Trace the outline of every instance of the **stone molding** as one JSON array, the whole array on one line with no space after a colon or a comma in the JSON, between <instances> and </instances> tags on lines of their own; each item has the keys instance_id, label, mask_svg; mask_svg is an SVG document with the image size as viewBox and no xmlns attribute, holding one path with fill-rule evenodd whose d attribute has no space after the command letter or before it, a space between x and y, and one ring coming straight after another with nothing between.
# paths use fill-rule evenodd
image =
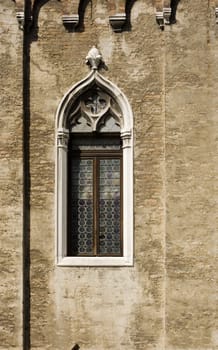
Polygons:
<instances>
[{"instance_id":1,"label":"stone molding","mask_svg":"<svg viewBox=\"0 0 218 350\"><path fill-rule=\"evenodd\" d=\"M165 25L171 25L176 23L176 11L180 0L156 0L155 2L156 14L155 12L156 21L162 31L163 29L164 31ZM77 0L72 3L73 10L73 14L64 14L62 17L62 22L65 27L68 31L82 31L84 15L87 4L84 0ZM125 30L131 27L130 20L130 16L131 8L133 5L136 0L131 2L131 7L127 4L129 4L128 0L122 3L126 4L121 8L126 10L122 13L117 13L109 15L109 22L112 28L115 33L120 33ZM16 5L16 16L18 23L19 29L23 30L24 28L25 15L24 8L24 0L13 0ZM214 9L215 13L216 23L218 23L218 1L215 0ZM31 24L34 13L29 19L29 23ZM35 1L30 12L34 12Z\"/></svg>"},{"instance_id":2,"label":"stone molding","mask_svg":"<svg viewBox=\"0 0 218 350\"><path fill-rule=\"evenodd\" d=\"M96 70L92 69L86 78L71 87L65 95L59 105L56 115L56 263L60 266L133 266L133 114L129 103L126 97L117 86L105 78ZM81 95L95 84L102 92L111 96L116 102L122 114L123 121L120 127L121 131L120 135L123 142L123 257L71 257L67 256L67 163L67 147L69 131L68 129L69 125L68 120L70 116L70 112L74 104Z\"/></svg>"}]
</instances>

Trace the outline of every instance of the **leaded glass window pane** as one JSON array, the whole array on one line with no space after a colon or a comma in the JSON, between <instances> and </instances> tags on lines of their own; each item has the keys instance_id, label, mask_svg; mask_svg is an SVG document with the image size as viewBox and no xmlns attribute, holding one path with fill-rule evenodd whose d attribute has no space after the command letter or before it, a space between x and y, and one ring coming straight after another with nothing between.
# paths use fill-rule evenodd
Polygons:
<instances>
[{"instance_id":1,"label":"leaded glass window pane","mask_svg":"<svg viewBox=\"0 0 218 350\"><path fill-rule=\"evenodd\" d=\"M113 135L109 137L95 137L88 135L78 138L74 134L70 141L68 155L68 232L68 256L122 256L122 190L121 186L122 178L122 150L120 140L120 135Z\"/></svg>"},{"instance_id":2,"label":"leaded glass window pane","mask_svg":"<svg viewBox=\"0 0 218 350\"><path fill-rule=\"evenodd\" d=\"M120 206L120 159L101 159L99 162L99 253L104 255L111 254L120 254L121 247L120 243L120 217L121 213Z\"/></svg>"},{"instance_id":3,"label":"leaded glass window pane","mask_svg":"<svg viewBox=\"0 0 218 350\"><path fill-rule=\"evenodd\" d=\"M74 159L71 164L71 188L69 189L71 192L71 205L70 212L71 221L70 223L71 249L75 255L87 255L92 254L93 250L93 159Z\"/></svg>"}]
</instances>

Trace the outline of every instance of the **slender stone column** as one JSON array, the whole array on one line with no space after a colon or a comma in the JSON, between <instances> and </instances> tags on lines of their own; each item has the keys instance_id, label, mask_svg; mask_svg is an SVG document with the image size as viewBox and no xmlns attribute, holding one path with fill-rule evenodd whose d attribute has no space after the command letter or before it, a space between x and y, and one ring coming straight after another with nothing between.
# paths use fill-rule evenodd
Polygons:
<instances>
[{"instance_id":1,"label":"slender stone column","mask_svg":"<svg viewBox=\"0 0 218 350\"><path fill-rule=\"evenodd\" d=\"M66 247L67 219L67 158L68 146L69 134L68 130L59 130L57 137L57 175L56 173L57 179L57 215L57 241L58 239L57 246L57 260L67 255Z\"/></svg>"}]
</instances>

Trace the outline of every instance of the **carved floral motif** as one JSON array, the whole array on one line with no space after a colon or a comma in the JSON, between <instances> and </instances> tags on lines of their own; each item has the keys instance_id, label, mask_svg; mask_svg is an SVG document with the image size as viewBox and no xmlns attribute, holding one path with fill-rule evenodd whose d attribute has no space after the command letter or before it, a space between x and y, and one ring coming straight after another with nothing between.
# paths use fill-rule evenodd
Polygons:
<instances>
[{"instance_id":1,"label":"carved floral motif","mask_svg":"<svg viewBox=\"0 0 218 350\"><path fill-rule=\"evenodd\" d=\"M117 103L113 100L111 96L104 92L98 87L93 87L81 96L75 106L70 115L70 127L72 132L82 132L99 131L103 128L108 131L119 131L122 120L121 113Z\"/></svg>"},{"instance_id":2,"label":"carved floral motif","mask_svg":"<svg viewBox=\"0 0 218 350\"><path fill-rule=\"evenodd\" d=\"M86 59L86 64L87 64L92 68L90 69L97 70L99 67L100 63L104 63L103 62L102 56L98 49L97 49L94 45L90 51L89 51L87 56Z\"/></svg>"}]
</instances>

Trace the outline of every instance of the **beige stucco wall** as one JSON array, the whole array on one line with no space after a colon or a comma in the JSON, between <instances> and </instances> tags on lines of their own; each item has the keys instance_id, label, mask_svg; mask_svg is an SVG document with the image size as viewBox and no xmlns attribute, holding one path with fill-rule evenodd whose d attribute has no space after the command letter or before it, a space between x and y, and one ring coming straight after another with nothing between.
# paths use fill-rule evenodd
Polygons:
<instances>
[{"instance_id":1,"label":"beige stucco wall","mask_svg":"<svg viewBox=\"0 0 218 350\"><path fill-rule=\"evenodd\" d=\"M30 313L30 327L31 349L40 350L49 349L60 350L71 349L77 342L82 350L165 350L215 350L218 346L218 337L215 330L215 289L216 270L215 266L217 219L217 117L218 101L217 97L218 79L216 61L218 54L218 39L213 7L206 2L199 6L199 1L180 1L178 13L178 23L161 32L155 21L155 10L151 1L137 1L132 8L132 31L114 34L108 23L108 15L105 1L96 0L88 5L85 18L85 31L80 33L68 33L61 22L67 0L60 2L51 0L40 9L38 39L31 42L30 49L30 265L31 308ZM126 95L133 109L134 121L134 267L93 267L56 267L55 262L55 147L55 112L62 97L69 88L88 74L89 69L84 62L88 51L94 44L98 46L108 67L102 74L118 86ZM0 349L22 349L22 208L22 34L17 27L14 4L3 1L0 5L0 20L5 30L1 38L1 56L2 62L1 81L3 102L1 108L2 137L0 147L2 165L1 170L1 238L3 282L0 288L2 302L3 331L0 337Z\"/></svg>"},{"instance_id":2,"label":"beige stucco wall","mask_svg":"<svg viewBox=\"0 0 218 350\"><path fill-rule=\"evenodd\" d=\"M182 10L179 14L181 24L168 33L166 40L166 187L167 218L166 223L166 265L167 271L166 294L166 329L167 349L217 349L218 343L216 312L217 307L216 300L217 289L215 285L217 278L217 202L218 195L217 178L218 163L217 158L218 146L217 142L218 80L217 62L218 43L217 28L214 18L214 9L205 2L199 6L197 1L190 2L186 1L182 6Z\"/></svg>"},{"instance_id":3,"label":"beige stucco wall","mask_svg":"<svg viewBox=\"0 0 218 350\"><path fill-rule=\"evenodd\" d=\"M1 131L0 144L0 348L3 349L19 348L22 342L21 332L22 320L22 33L18 31L16 22L14 16L14 3L3 0L0 5L0 63L1 67L0 72L0 127Z\"/></svg>"}]
</instances>

